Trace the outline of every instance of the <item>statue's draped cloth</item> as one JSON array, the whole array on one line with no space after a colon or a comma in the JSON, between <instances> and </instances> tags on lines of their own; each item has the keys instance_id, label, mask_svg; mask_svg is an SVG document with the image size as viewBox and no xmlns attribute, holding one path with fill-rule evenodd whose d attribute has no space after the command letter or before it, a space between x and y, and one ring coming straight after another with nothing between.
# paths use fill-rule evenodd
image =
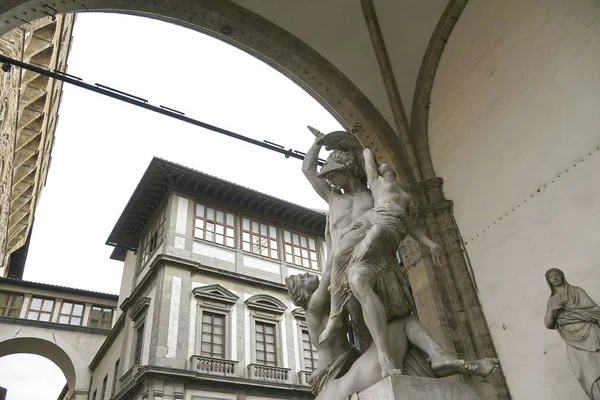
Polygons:
<instances>
[{"instance_id":1,"label":"statue's draped cloth","mask_svg":"<svg viewBox=\"0 0 600 400\"><path fill-rule=\"evenodd\" d=\"M566 293L552 295L546 304L548 308L561 301L567 300L564 308L558 311L554 329L556 329L567 345L567 353L573 372L588 395L593 400L600 400L600 344L600 308L588 295L583 289L570 285L565 280Z\"/></svg>"},{"instance_id":2,"label":"statue's draped cloth","mask_svg":"<svg viewBox=\"0 0 600 400\"><path fill-rule=\"evenodd\" d=\"M376 278L374 290L384 306L388 320L411 315L414 304L396 257L396 252L401 241L407 235L404 209L393 204L388 206L376 207L367 211L345 231L334 253L330 287L332 310L330 318L341 314L352 295L348 280L348 273L355 268L366 267L372 270ZM350 368L360 354L353 348L315 371L309 379L312 393L317 395L325 384L344 375ZM436 377L421 349L409 344L403 364L403 374L422 377ZM353 321L352 327L361 339L361 345L370 343L372 339L363 323L359 327Z\"/></svg>"},{"instance_id":3,"label":"statue's draped cloth","mask_svg":"<svg viewBox=\"0 0 600 400\"><path fill-rule=\"evenodd\" d=\"M376 277L375 291L385 308L388 319L410 315L413 308L412 296L408 290L403 274L398 265L396 252L400 243L407 233L405 220L406 216L404 209L393 204L385 207L376 207L367 211L355 222L346 229L333 255L333 266L331 274L331 318L341 314L352 295L349 284L348 275L353 269L361 267L370 268Z\"/></svg>"}]
</instances>

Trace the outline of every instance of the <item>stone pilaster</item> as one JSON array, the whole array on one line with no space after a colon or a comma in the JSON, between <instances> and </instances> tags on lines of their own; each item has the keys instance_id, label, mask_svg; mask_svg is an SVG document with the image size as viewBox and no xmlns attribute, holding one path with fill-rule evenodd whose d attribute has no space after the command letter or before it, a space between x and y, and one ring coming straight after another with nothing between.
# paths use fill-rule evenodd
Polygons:
<instances>
[{"instance_id":1,"label":"stone pilaster","mask_svg":"<svg viewBox=\"0 0 600 400\"><path fill-rule=\"evenodd\" d=\"M414 205L410 211L412 218L430 238L442 247L444 254L443 266L438 268L434 265L428 248L419 244L409 237L401 244L401 253L411 284L420 320L444 349L460 358L471 359L490 357L496 357L496 353L487 324L477 294L460 236L453 214L453 203L445 198L442 188L442 178L437 178L415 183L404 188L413 197ZM501 399L509 399L510 397L502 372L488 379Z\"/></svg>"}]
</instances>

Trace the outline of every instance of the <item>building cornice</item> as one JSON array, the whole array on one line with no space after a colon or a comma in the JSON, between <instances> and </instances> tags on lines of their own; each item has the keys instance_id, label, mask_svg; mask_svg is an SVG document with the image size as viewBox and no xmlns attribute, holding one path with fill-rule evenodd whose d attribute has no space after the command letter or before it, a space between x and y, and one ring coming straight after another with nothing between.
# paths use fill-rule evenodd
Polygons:
<instances>
[{"instance_id":1,"label":"building cornice","mask_svg":"<svg viewBox=\"0 0 600 400\"><path fill-rule=\"evenodd\" d=\"M252 215L260 215L300 227L317 235L322 235L325 227L326 217L324 213L289 202L172 162L155 157L150 163L108 238L105 244L116 247L111 258L123 261L127 250L136 251L142 233L150 219L167 196L175 192L194 198L208 199L215 202L238 208Z\"/></svg>"},{"instance_id":2,"label":"building cornice","mask_svg":"<svg viewBox=\"0 0 600 400\"><path fill-rule=\"evenodd\" d=\"M7 325L17 325L28 326L46 329L52 329L76 332L80 332L90 334L94 334L107 336L111 334L111 330L99 328L64 324L53 322L48 322L31 320L14 317L10 317L0 316L0 324Z\"/></svg>"},{"instance_id":3,"label":"building cornice","mask_svg":"<svg viewBox=\"0 0 600 400\"><path fill-rule=\"evenodd\" d=\"M128 297L119 306L125 313L131 305L143 292L154 278L159 268L166 264L179 268L189 269L194 273L202 275L215 277L232 282L250 286L279 293L287 293L287 289L285 285L263 279L224 270L204 265L198 262L170 255L158 254L154 259L149 267L149 271Z\"/></svg>"},{"instance_id":4,"label":"building cornice","mask_svg":"<svg viewBox=\"0 0 600 400\"><path fill-rule=\"evenodd\" d=\"M180 379L186 381L190 381L206 383L221 384L241 389L245 388L279 390L285 391L287 395L310 395L310 387L292 384L272 382L242 378L233 376L228 376L210 375L188 370L165 367L153 366L140 366L133 374L133 376L111 400L116 400L127 399L131 390L137 386L141 385L144 380L148 378Z\"/></svg>"},{"instance_id":5,"label":"building cornice","mask_svg":"<svg viewBox=\"0 0 600 400\"><path fill-rule=\"evenodd\" d=\"M111 294L92 291L49 284L22 280L19 279L5 278L0 277L0 285L4 284L16 287L25 288L30 288L50 291L60 293L89 297L117 302L118 300L118 295Z\"/></svg>"}]
</instances>

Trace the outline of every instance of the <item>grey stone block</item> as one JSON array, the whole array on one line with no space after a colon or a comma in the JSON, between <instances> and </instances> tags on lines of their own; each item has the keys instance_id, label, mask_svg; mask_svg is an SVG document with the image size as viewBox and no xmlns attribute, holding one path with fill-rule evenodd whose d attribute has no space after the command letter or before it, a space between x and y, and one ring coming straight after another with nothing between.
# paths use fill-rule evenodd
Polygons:
<instances>
[{"instance_id":1,"label":"grey stone block","mask_svg":"<svg viewBox=\"0 0 600 400\"><path fill-rule=\"evenodd\" d=\"M449 381L441 379L423 378L406 376L393 376L386 378L367 389L351 396L350 400L398 400L402 399L421 400L498 400L491 385L453 381Z\"/></svg>"}]
</instances>

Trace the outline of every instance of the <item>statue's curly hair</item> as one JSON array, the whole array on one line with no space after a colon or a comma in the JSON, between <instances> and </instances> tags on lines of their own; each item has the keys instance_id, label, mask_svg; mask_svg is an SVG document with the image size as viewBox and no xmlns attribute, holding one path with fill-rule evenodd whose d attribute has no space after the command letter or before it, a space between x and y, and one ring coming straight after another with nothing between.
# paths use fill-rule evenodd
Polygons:
<instances>
[{"instance_id":1,"label":"statue's curly hair","mask_svg":"<svg viewBox=\"0 0 600 400\"><path fill-rule=\"evenodd\" d=\"M300 275L292 275L285 278L285 283L287 287L288 293L292 300L293 304L302 308L306 310L312 293L308 293L302 286L300 283Z\"/></svg>"},{"instance_id":2,"label":"statue's curly hair","mask_svg":"<svg viewBox=\"0 0 600 400\"><path fill-rule=\"evenodd\" d=\"M366 174L362 165L361 160L357 160L357 155L353 152L348 151L334 150L329 156L324 167L327 166L327 163L334 164L338 164L339 167L331 170L334 171L342 171L350 174L358 178L362 182L366 184L367 180Z\"/></svg>"}]
</instances>

